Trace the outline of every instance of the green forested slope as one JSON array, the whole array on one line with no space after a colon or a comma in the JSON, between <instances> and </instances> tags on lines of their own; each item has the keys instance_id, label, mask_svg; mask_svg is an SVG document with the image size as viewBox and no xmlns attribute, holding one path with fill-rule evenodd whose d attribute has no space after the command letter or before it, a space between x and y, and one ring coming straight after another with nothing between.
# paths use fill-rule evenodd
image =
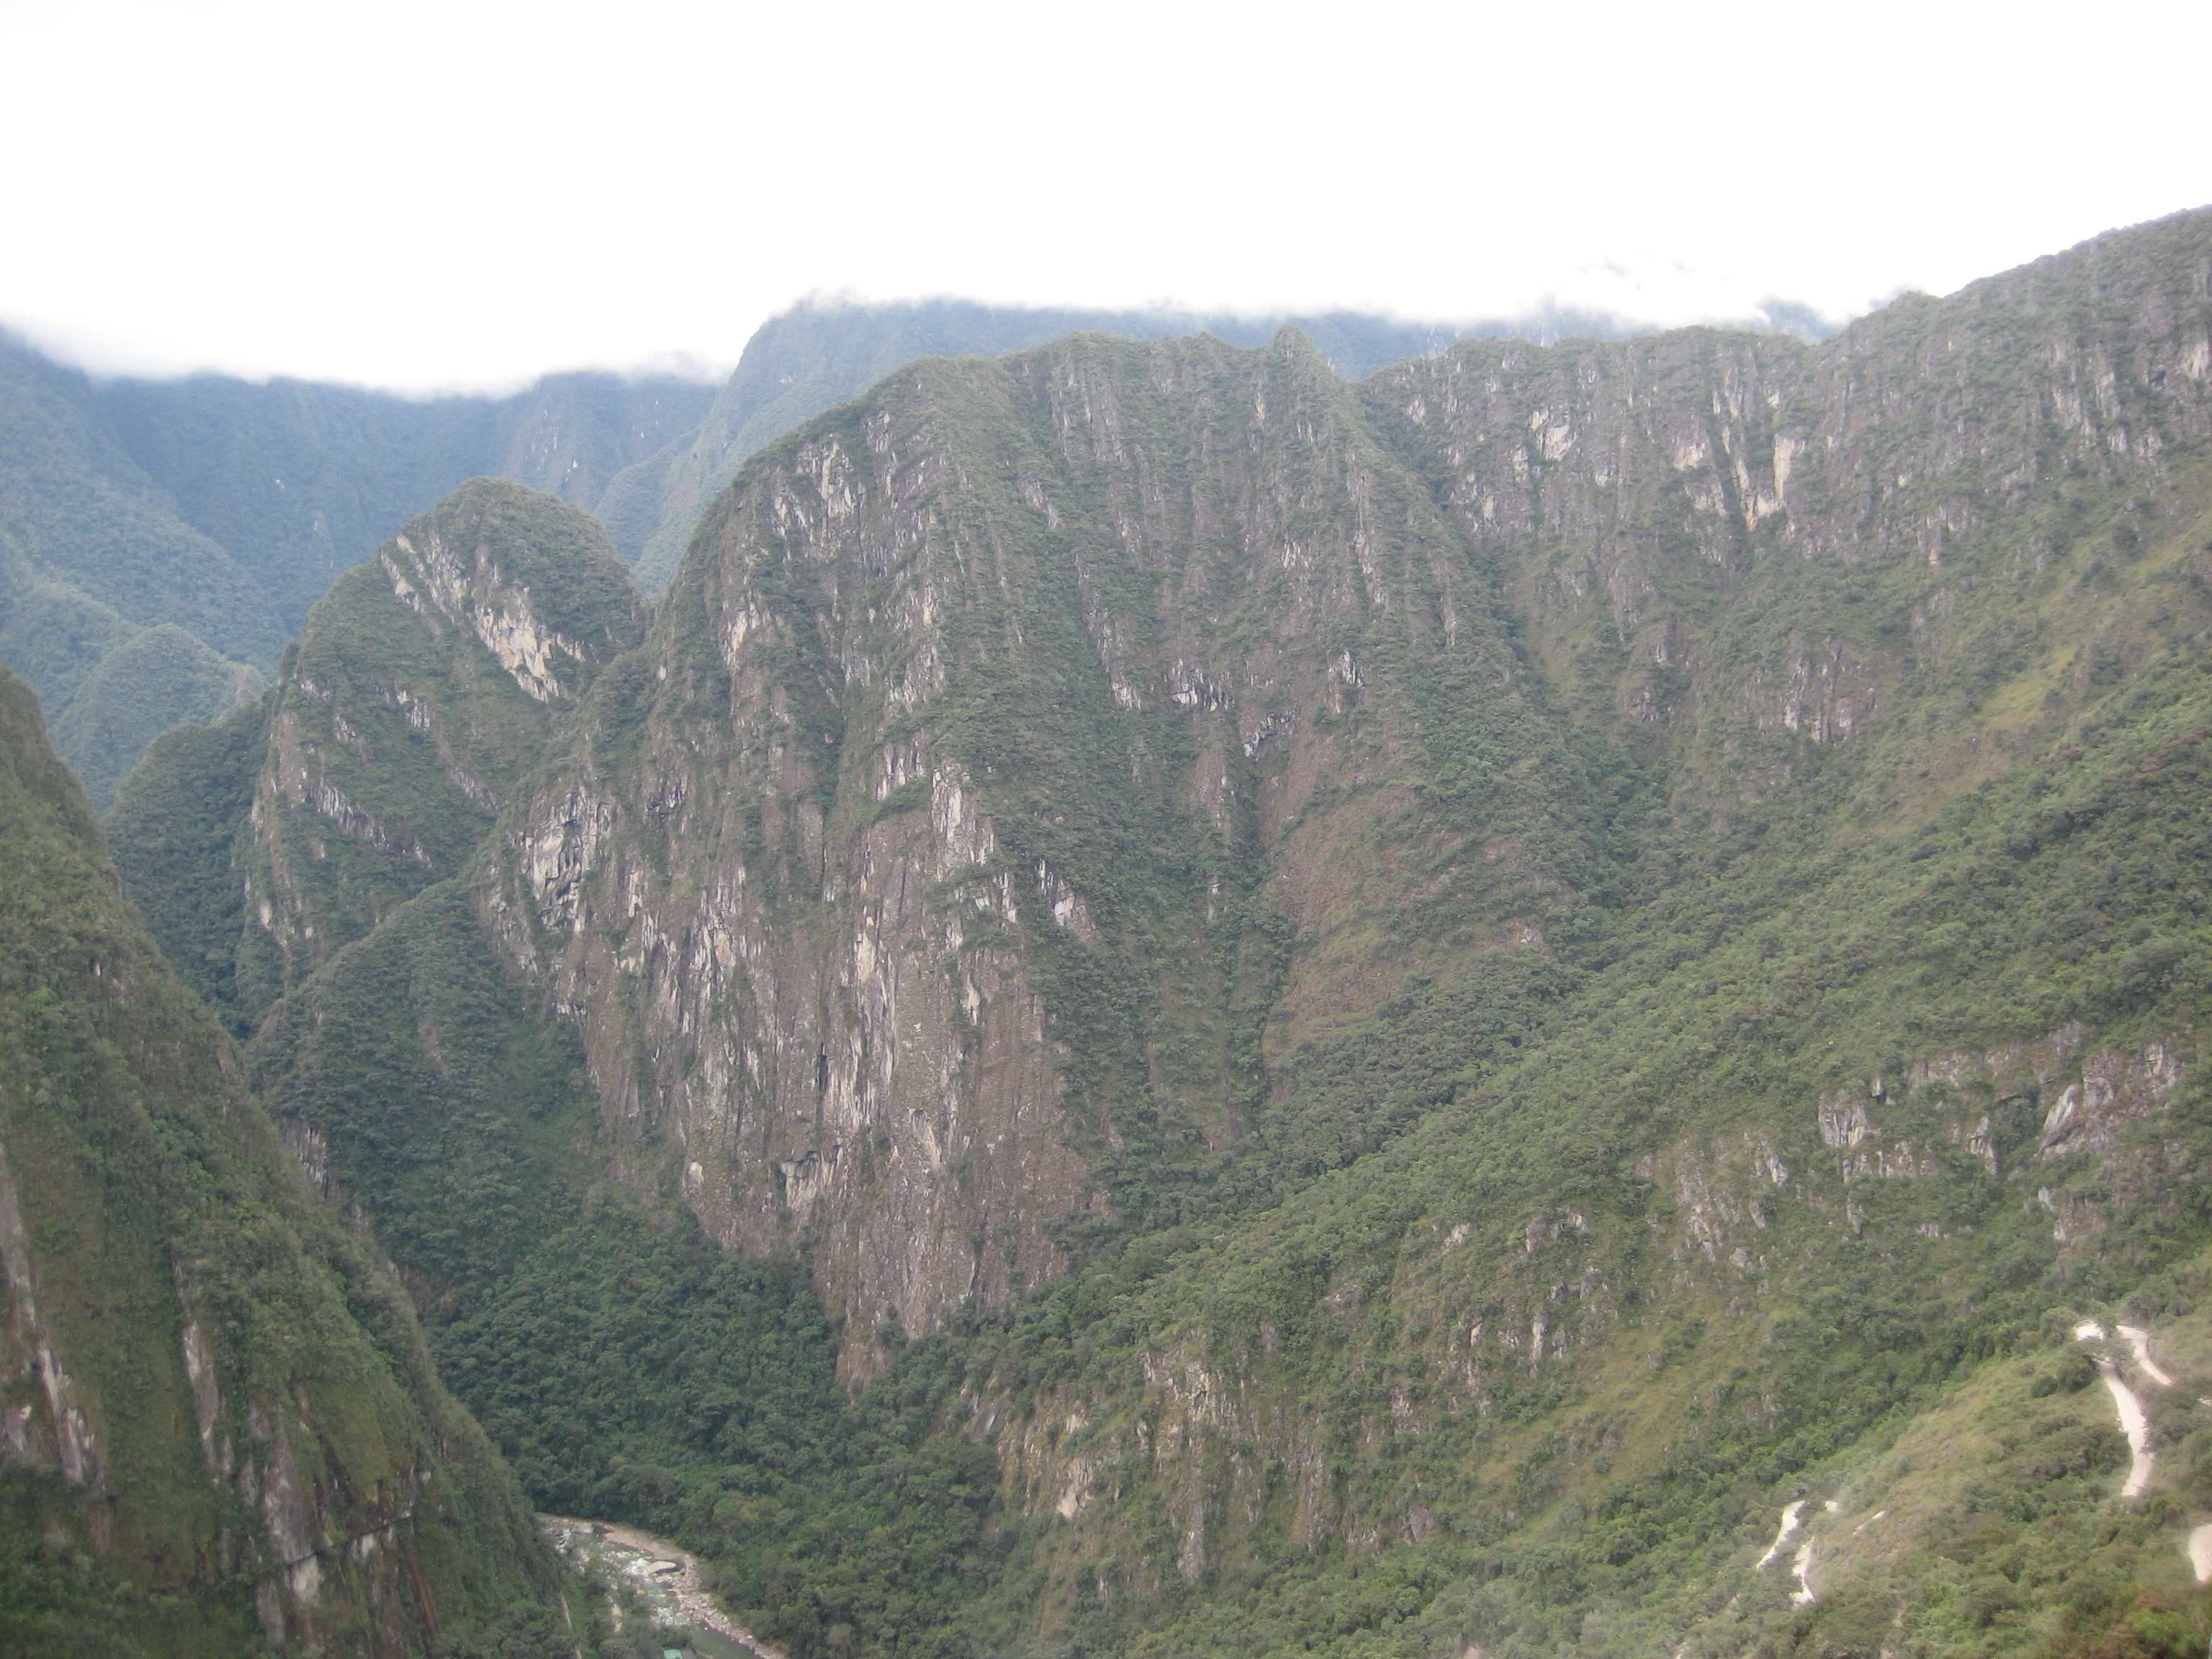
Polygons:
<instances>
[{"instance_id":1,"label":"green forested slope","mask_svg":"<svg viewBox=\"0 0 2212 1659\"><path fill-rule=\"evenodd\" d=\"M2126 232L1938 301L1910 299L1822 343L1697 330L1631 343L1470 341L1347 387L1306 343L1065 341L993 362L921 363L760 452L709 514L647 637L562 709L457 885L419 878L289 989L255 1048L261 1076L410 1276L442 1366L542 1499L665 1528L719 1561L733 1606L798 1653L2176 1654L2203 1650L2207 1608L2181 1544L2212 1512L2207 1009L2212 546L2212 215ZM209 933L214 816L131 878L165 939ZM2142 1398L2155 1462L2142 1496L2120 1498L2130 1460L2099 1360ZM263 951L316 904L270 890L236 936ZM422 759L346 791L369 817L434 776ZM149 798L230 762L176 744ZM346 820L303 795L295 830L335 845ZM1763 1561L1789 1504L1805 1525Z\"/></svg>"},{"instance_id":2,"label":"green forested slope","mask_svg":"<svg viewBox=\"0 0 2212 1659\"><path fill-rule=\"evenodd\" d=\"M703 510L750 454L786 431L859 394L896 368L921 356L992 356L1030 347L1074 331L1091 331L1146 340L1205 331L1233 343L1256 347L1285 325L1303 330L1340 376L1357 380L1390 362L1431 353L1462 337L1504 336L1548 342L1571 334L1613 338L1633 328L1615 317L1547 312L1519 318L1454 325L1425 324L1350 312L1301 317L1012 307L939 299L876 304L806 301L769 319L750 339L739 363L696 427L618 473L593 507L649 591L657 593L669 582ZM1766 325L1787 330L1807 325L1796 309L1779 307Z\"/></svg>"},{"instance_id":3,"label":"green forested slope","mask_svg":"<svg viewBox=\"0 0 2212 1659\"><path fill-rule=\"evenodd\" d=\"M213 725L179 724L157 738L122 786L104 827L125 890L149 924L173 972L242 1040L251 1031L239 1008L237 957L245 930L245 886L234 865L267 746L266 694Z\"/></svg>"},{"instance_id":4,"label":"green forested slope","mask_svg":"<svg viewBox=\"0 0 2212 1659\"><path fill-rule=\"evenodd\" d=\"M1189 1609L1158 1650L1408 1651L1460 1640L1497 1652L1739 1651L1760 1643L1831 1651L2085 1651L2129 1620L2138 1595L2187 1600L2180 1537L2212 1492L2189 1377L2151 1396L2167 1468L2143 1504L2113 1503L2126 1461L2102 1394L2070 1401L2082 1480L2046 1491L2030 1425L1986 1448L1910 1428L1932 1447L1884 1462L1897 1427L2068 1372L2075 1314L2128 1306L2174 1358L2168 1322L2201 1296L2211 1121L2193 1041L2206 998L2203 752L2208 720L2202 610L2139 687L2094 711L2110 747L1986 784L1910 835L1817 853L1851 778L1675 848L1686 864L1524 1058L1477 1067L1450 1110L1135 1297L1110 1273L1056 1289L981 1376L1042 1396L1045 1422L1084 1419L1074 1443L1027 1448L1039 1498L1073 1486L1099 1513L1058 1540L1073 1624L1112 1626L1095 1585L1137 1571L1137 1607L1164 1593ZM1840 1500L1831 1541L1844 1545L1916 1472L1926 1490L1879 1577L1821 1572L1822 1602L1793 1613L1785 1575L1746 1573L1784 1499ZM2147 1054L2190 1054L2161 1116L2124 1085L2105 1145L2045 1144L2066 1059ZM1174 1431L1212 1480L1120 1482L1130 1450ZM1863 1101L1873 1127L1856 1148L1822 1134Z\"/></svg>"},{"instance_id":5,"label":"green forested slope","mask_svg":"<svg viewBox=\"0 0 2212 1659\"><path fill-rule=\"evenodd\" d=\"M89 380L0 337L0 659L40 691L58 749L103 810L151 738L180 722L208 725L258 693L283 646L337 574L368 555L392 530L473 476L499 472L589 508L614 473L698 422L713 389L685 380L583 373L550 375L515 396L414 398L349 387L204 375L169 381Z\"/></svg>"},{"instance_id":6,"label":"green forested slope","mask_svg":"<svg viewBox=\"0 0 2212 1659\"><path fill-rule=\"evenodd\" d=\"M256 701L267 687L258 671L220 655L173 623L163 623L135 632L105 652L63 705L53 724L53 739L96 804L112 802L115 792L153 738L182 721L205 726Z\"/></svg>"},{"instance_id":7,"label":"green forested slope","mask_svg":"<svg viewBox=\"0 0 2212 1659\"><path fill-rule=\"evenodd\" d=\"M229 551L191 526L131 456L88 379L20 349L0 349L0 446L9 462L0 495L0 511L17 555L52 580L63 581L139 627L172 622L240 661L272 663L284 640L283 623L250 574Z\"/></svg>"},{"instance_id":8,"label":"green forested slope","mask_svg":"<svg viewBox=\"0 0 2212 1659\"><path fill-rule=\"evenodd\" d=\"M253 570L289 629L295 630L335 578L368 554L397 527L475 475L504 476L590 510L612 474L696 423L714 395L710 386L672 379L585 372L550 374L514 396L421 398L287 380L258 383L208 374L177 380L119 380L98 387L97 397L132 456L189 521Z\"/></svg>"},{"instance_id":9,"label":"green forested slope","mask_svg":"<svg viewBox=\"0 0 2212 1659\"><path fill-rule=\"evenodd\" d=\"M181 720L204 725L232 707L213 688L271 666L279 646L334 580L402 523L473 475L493 473L555 495L600 517L627 558L641 559L650 586L664 585L708 500L753 449L920 355L1000 353L1085 326L1152 337L1202 326L1249 344L1277 325L1251 318L1035 311L945 301L881 306L802 306L768 321L724 387L662 374L550 374L514 395L421 398L283 379L258 383L223 375L89 380L11 340L0 341L0 453L13 487L0 496L0 543L15 545L0 574L0 657L40 690L63 752L102 808L150 735ZM1550 315L1446 328L1338 313L1304 322L1338 372L1351 377L1468 334L1618 333L1614 319ZM138 640L138 630L164 623L189 637ZM137 641L127 659L106 663L123 641Z\"/></svg>"},{"instance_id":10,"label":"green forested slope","mask_svg":"<svg viewBox=\"0 0 2212 1659\"><path fill-rule=\"evenodd\" d=\"M330 1198L372 1216L415 1291L441 1376L485 1425L541 1509L628 1520L710 1539L738 1527L764 1546L811 1553L866 1538L866 1559L841 1570L872 1603L896 1607L917 1637L963 1596L979 1560L995 1559L988 1534L995 1470L988 1448L933 1433L938 1376L852 1403L836 1385L835 1330L799 1261L726 1254L680 1209L608 1177L607 1147L579 1048L495 953L461 884L431 888L334 957L276 1009L253 1051L274 1109L307 1133Z\"/></svg>"},{"instance_id":11,"label":"green forested slope","mask_svg":"<svg viewBox=\"0 0 2212 1659\"><path fill-rule=\"evenodd\" d=\"M0 921L0 1247L7 1297L0 1334L0 1645L11 1654L240 1655L276 1650L412 1654L512 1602L550 1602L556 1577L509 1474L434 1376L410 1306L374 1251L311 1194L269 1119L244 1086L239 1052L179 984L122 902L87 802L44 739L36 701L21 682L0 672L0 823L9 849Z\"/></svg>"},{"instance_id":12,"label":"green forested slope","mask_svg":"<svg viewBox=\"0 0 2212 1659\"><path fill-rule=\"evenodd\" d=\"M102 807L149 737L178 720L211 720L261 688L259 669L272 666L285 635L281 619L247 569L191 525L131 458L91 383L0 338L0 659L33 684L52 718L61 750Z\"/></svg>"}]
</instances>

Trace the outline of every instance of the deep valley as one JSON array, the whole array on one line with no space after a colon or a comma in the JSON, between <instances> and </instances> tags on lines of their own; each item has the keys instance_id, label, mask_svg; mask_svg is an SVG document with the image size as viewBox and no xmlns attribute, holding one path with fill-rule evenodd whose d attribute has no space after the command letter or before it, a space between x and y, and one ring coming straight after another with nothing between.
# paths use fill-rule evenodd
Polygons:
<instances>
[{"instance_id":1,"label":"deep valley","mask_svg":"<svg viewBox=\"0 0 2212 1659\"><path fill-rule=\"evenodd\" d=\"M2197 1655L2212 1624L2212 210L2123 230L1940 298L1906 294L1826 338L1700 327L1624 337L1401 335L1343 316L1255 337L1060 313L799 313L723 388L548 380L520 403L418 416L293 387L355 517L245 527L219 468L155 442L164 397L254 462L301 431L225 383L106 387L24 364L2 580L0 798L10 844L0 1000L0 1647L15 1653L658 1654L653 1619L546 1542L536 1511L665 1537L733 1626L795 1659L1322 1655L1341 1659Z\"/></svg>"}]
</instances>

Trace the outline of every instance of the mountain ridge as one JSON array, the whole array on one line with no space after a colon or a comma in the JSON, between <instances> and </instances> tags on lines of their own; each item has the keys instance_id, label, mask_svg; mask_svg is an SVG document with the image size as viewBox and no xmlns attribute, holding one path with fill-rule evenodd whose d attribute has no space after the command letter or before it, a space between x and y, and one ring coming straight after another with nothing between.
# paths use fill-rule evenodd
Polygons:
<instances>
[{"instance_id":1,"label":"mountain ridge","mask_svg":"<svg viewBox=\"0 0 2212 1659\"><path fill-rule=\"evenodd\" d=\"M2204 797L2212 609L2212 213L2110 236L1939 301L1906 301L1820 344L1698 329L1624 343L1469 341L1346 385L1296 331L1258 347L1078 335L994 360L924 359L760 449L706 514L659 611L546 726L496 822L333 955L301 959L255 1040L257 1077L397 1252L459 1388L541 1492L684 1536L744 1619L796 1652L1927 1653L2166 1654L2201 1648L2206 1606L2179 1543L2212 1506L2212 1436L2188 1401L2209 1376ZM743 1419L708 1379L708 1339L625 1329L574 1230L622 1207L732 1261L803 1264L807 1280L749 1279L742 1326L795 1334L758 1377L781 1426ZM2137 1499L2077 1325L2126 1319L2179 1384L2140 1383L2161 1471ZM462 1052L471 1020L568 1069L545 1122L412 1056ZM508 1156L568 1169L526 1224L460 1181L437 1199L388 1178L379 1141L495 1184ZM595 1365L629 1376L691 1356L654 1404L539 1384L574 1302ZM298 832L406 859L301 791L295 827L232 821L231 872ZM168 938L206 936L203 854L167 887L125 871ZM454 1206L526 1264L501 1293L453 1243ZM325 902L307 887L235 924L272 940ZM1806 1575L1757 1556L1802 1502ZM443 763L394 729L380 744L428 788ZM265 731L219 765L284 771ZM211 739L161 746L173 794ZM467 1134L441 1144L416 1115L445 1099ZM656 1298L693 1269L633 1260ZM902 1532L919 1492L945 1537Z\"/></svg>"},{"instance_id":2,"label":"mountain ridge","mask_svg":"<svg viewBox=\"0 0 2212 1659\"><path fill-rule=\"evenodd\" d=\"M341 571L468 477L489 472L548 490L598 515L653 591L663 586L702 509L748 453L779 431L858 392L896 364L933 351L998 352L1087 325L1155 337L1207 325L1232 337L1256 339L1264 320L1161 312L1054 312L938 301L874 306L799 307L769 320L720 389L672 375L581 371L548 374L515 394L421 398L280 377L259 383L205 372L171 380L88 377L2 336L0 442L17 487L0 496L0 535L16 544L15 557L0 550L0 658L26 674L50 703L59 742L102 808L152 735L180 720L208 725L255 693L285 638ZM1470 331L1549 332L1571 323L1618 333L1617 321L1547 314L1445 328L1341 313L1312 319L1347 374ZM78 581L69 550L87 530L107 544Z\"/></svg>"},{"instance_id":3,"label":"mountain ridge","mask_svg":"<svg viewBox=\"0 0 2212 1659\"><path fill-rule=\"evenodd\" d=\"M0 1450L0 1627L11 1653L62 1655L95 1641L121 1654L232 1654L273 1650L416 1652L514 1599L551 1600L557 1576L507 1469L437 1381L410 1311L378 1254L311 1196L267 1115L246 1089L237 1049L173 978L120 896L86 797L44 739L36 698L0 670L0 810L13 855L6 878L7 977L0 1018L0 1257L6 1266L0 1378L7 1404Z\"/></svg>"}]
</instances>

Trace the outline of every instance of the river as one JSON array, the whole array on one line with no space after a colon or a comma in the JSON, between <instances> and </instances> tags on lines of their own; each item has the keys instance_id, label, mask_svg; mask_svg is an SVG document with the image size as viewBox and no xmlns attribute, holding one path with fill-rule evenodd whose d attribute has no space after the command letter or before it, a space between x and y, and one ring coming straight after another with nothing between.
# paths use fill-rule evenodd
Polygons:
<instances>
[{"instance_id":1,"label":"river","mask_svg":"<svg viewBox=\"0 0 2212 1659\"><path fill-rule=\"evenodd\" d=\"M686 1632L690 1648L702 1659L787 1659L780 1649L742 1629L716 1606L702 1584L696 1559L672 1542L621 1524L542 1514L537 1519L548 1539L562 1556L584 1569L597 1566L635 1585L661 1626Z\"/></svg>"}]
</instances>

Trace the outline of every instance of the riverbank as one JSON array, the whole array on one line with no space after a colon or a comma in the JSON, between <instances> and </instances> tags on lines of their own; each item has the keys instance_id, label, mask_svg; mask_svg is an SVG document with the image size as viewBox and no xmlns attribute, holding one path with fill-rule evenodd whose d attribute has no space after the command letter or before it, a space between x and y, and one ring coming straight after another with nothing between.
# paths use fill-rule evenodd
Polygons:
<instances>
[{"instance_id":1,"label":"riverbank","mask_svg":"<svg viewBox=\"0 0 2212 1659\"><path fill-rule=\"evenodd\" d=\"M696 1559L668 1540L618 1523L540 1513L538 1522L556 1551L587 1571L595 1566L635 1586L658 1623L669 1629L690 1631L701 1659L788 1659L781 1649L739 1626L718 1607L706 1589Z\"/></svg>"}]
</instances>

